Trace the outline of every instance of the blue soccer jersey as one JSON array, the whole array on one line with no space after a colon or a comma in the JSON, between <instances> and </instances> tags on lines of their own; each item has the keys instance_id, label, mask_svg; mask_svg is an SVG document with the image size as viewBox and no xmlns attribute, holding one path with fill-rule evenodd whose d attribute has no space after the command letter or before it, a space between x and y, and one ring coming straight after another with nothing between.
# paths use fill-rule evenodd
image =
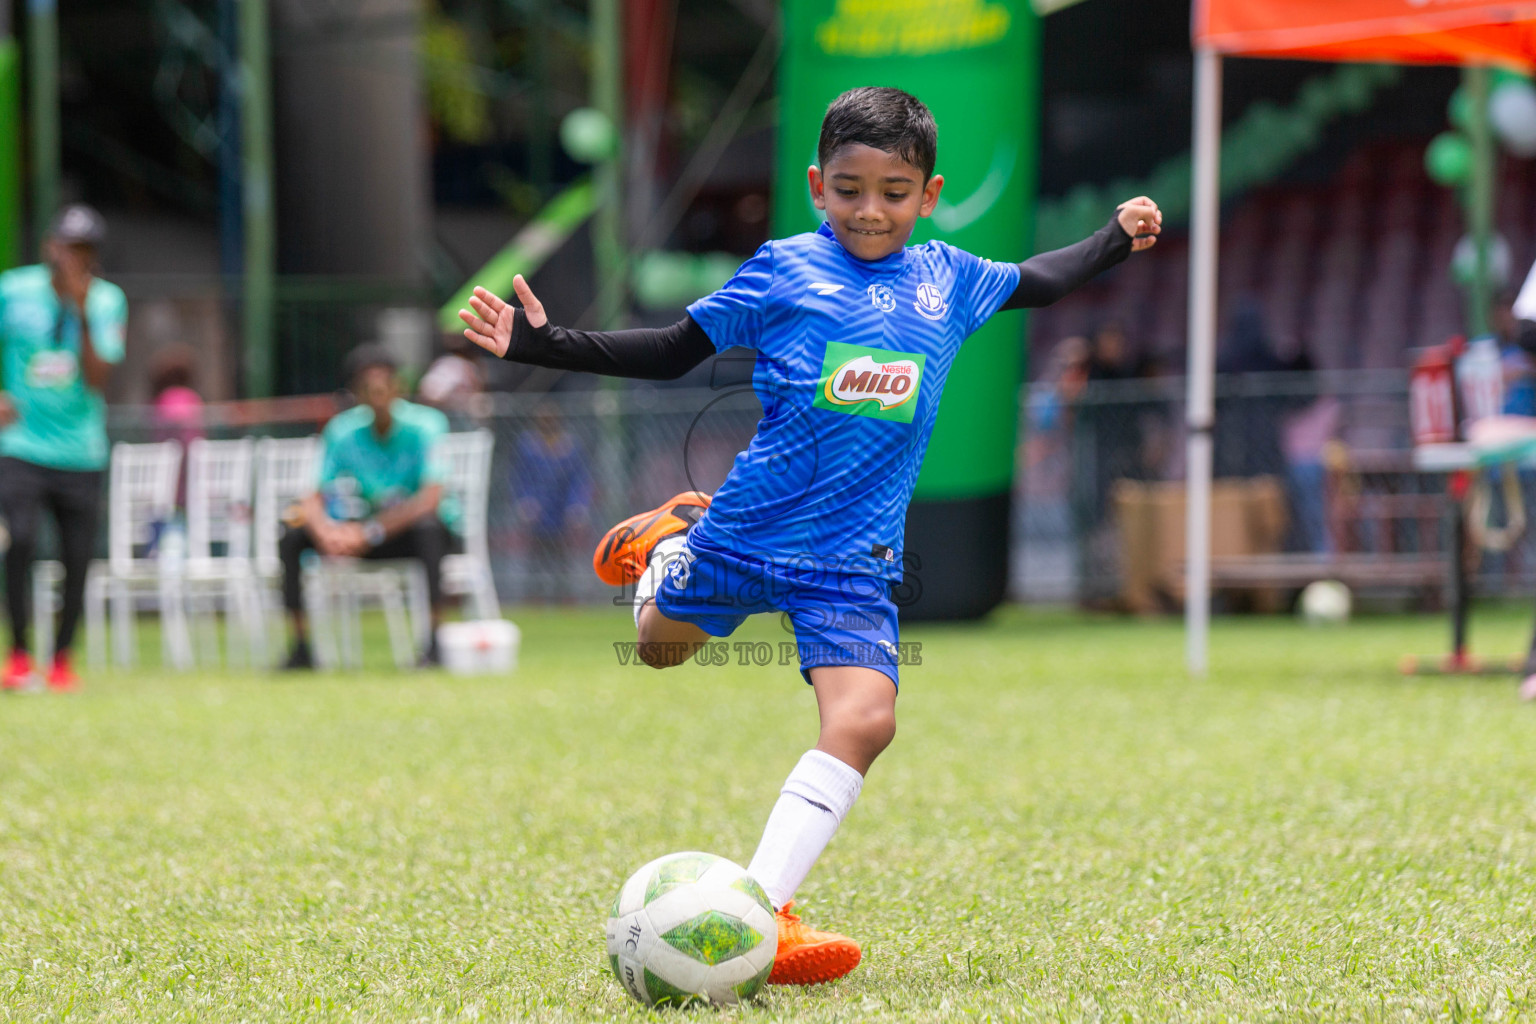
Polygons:
<instances>
[{"instance_id":1,"label":"blue soccer jersey","mask_svg":"<svg viewBox=\"0 0 1536 1024\"><path fill-rule=\"evenodd\" d=\"M879 261L863 261L845 251L824 223L818 231L765 243L722 289L687 308L718 350L741 345L758 351L752 381L765 411L748 449L740 455L689 540L692 547L754 557L774 564L900 579L905 515L935 421L944 382L963 341L1004 304L1019 282L1019 265L986 261L938 240L907 248Z\"/></svg>"}]
</instances>

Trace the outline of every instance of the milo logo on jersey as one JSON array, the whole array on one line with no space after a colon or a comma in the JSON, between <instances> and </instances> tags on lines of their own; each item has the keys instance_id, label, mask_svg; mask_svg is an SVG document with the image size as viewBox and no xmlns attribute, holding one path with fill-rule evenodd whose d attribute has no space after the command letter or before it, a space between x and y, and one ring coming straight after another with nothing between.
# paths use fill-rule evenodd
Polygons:
<instances>
[{"instance_id":1,"label":"milo logo on jersey","mask_svg":"<svg viewBox=\"0 0 1536 1024\"><path fill-rule=\"evenodd\" d=\"M827 410L904 423L912 423L923 376L926 356L829 341L826 347L818 391L813 406Z\"/></svg>"}]
</instances>

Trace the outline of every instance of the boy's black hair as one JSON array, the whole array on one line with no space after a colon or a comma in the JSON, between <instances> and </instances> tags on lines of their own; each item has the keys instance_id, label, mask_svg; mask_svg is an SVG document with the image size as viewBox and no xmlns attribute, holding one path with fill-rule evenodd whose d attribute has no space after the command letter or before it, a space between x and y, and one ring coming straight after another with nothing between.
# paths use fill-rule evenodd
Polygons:
<instances>
[{"instance_id":1,"label":"boy's black hair","mask_svg":"<svg viewBox=\"0 0 1536 1024\"><path fill-rule=\"evenodd\" d=\"M863 144L892 154L922 171L925 183L932 174L936 163L937 127L930 110L914 96L900 89L885 87L861 87L844 92L830 104L822 122L818 146L818 160L823 169L838 150L847 145Z\"/></svg>"}]
</instances>

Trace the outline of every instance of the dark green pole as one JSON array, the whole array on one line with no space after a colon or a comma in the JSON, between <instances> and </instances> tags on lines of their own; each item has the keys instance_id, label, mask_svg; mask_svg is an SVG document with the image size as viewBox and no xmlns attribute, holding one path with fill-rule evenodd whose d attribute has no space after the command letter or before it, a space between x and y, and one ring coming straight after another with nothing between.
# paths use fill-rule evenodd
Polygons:
<instances>
[{"instance_id":1,"label":"dark green pole","mask_svg":"<svg viewBox=\"0 0 1536 1024\"><path fill-rule=\"evenodd\" d=\"M1474 268L1468 292L1467 328L1470 336L1485 335L1489 329L1489 310L1491 301L1490 256L1494 217L1496 149L1488 113L1491 73L1489 68L1469 66L1464 69L1464 82L1470 102L1471 114L1468 128L1473 154L1473 169L1466 196L1466 209L1469 232L1474 244Z\"/></svg>"},{"instance_id":2,"label":"dark green pole","mask_svg":"<svg viewBox=\"0 0 1536 1024\"><path fill-rule=\"evenodd\" d=\"M243 288L243 351L244 393L249 397L267 397L273 392L273 325L275 246L271 129L271 93L266 0L241 0L239 19L241 102L242 203L244 247Z\"/></svg>"},{"instance_id":3,"label":"dark green pole","mask_svg":"<svg viewBox=\"0 0 1536 1024\"><path fill-rule=\"evenodd\" d=\"M60 160L57 0L27 0L28 19L27 42L29 75L33 216L34 237L40 241L57 207Z\"/></svg>"},{"instance_id":4,"label":"dark green pole","mask_svg":"<svg viewBox=\"0 0 1536 1024\"><path fill-rule=\"evenodd\" d=\"M21 170L21 125L20 52L12 32L11 9L9 2L0 2L0 271L20 264L23 250L22 235Z\"/></svg>"},{"instance_id":5,"label":"dark green pole","mask_svg":"<svg viewBox=\"0 0 1536 1024\"><path fill-rule=\"evenodd\" d=\"M623 234L624 221L620 185L622 169L622 145L624 116L622 86L622 44L619 0L592 0L590 31L592 54L591 105L607 116L613 128L614 143L606 158L595 166L593 176L596 204L593 226L594 257L598 276L598 324L603 329L621 328L626 291Z\"/></svg>"},{"instance_id":6,"label":"dark green pole","mask_svg":"<svg viewBox=\"0 0 1536 1024\"><path fill-rule=\"evenodd\" d=\"M607 116L611 129L611 146L603 159L594 165L592 176L594 209L591 232L597 281L597 325L604 330L623 328L627 287L623 234L625 221L621 188L623 162L622 25L621 0L591 0L589 11L589 33L591 52L590 105ZM625 457L626 441L619 416L616 392L622 390L619 380L604 376L598 409L600 441L595 458L599 478L616 481L629 479L625 469L635 461ZM624 488L615 487L608 490L606 516L620 514L616 497Z\"/></svg>"}]
</instances>

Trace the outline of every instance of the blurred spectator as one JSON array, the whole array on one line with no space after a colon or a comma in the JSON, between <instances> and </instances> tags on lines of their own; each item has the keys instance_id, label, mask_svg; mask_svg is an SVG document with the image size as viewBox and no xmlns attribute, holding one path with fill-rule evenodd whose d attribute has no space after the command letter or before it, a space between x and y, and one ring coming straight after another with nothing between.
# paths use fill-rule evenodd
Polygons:
<instances>
[{"instance_id":1,"label":"blurred spectator","mask_svg":"<svg viewBox=\"0 0 1536 1024\"><path fill-rule=\"evenodd\" d=\"M1088 340L1081 336L1071 336L1058 343L1052 351L1038 386L1031 390L1027 410L1027 429L1023 445L1024 461L1023 472L1030 474L1031 500L1048 494L1066 497L1071 473L1070 456L1071 430L1077 403L1088 382L1090 348Z\"/></svg>"},{"instance_id":2,"label":"blurred spectator","mask_svg":"<svg viewBox=\"0 0 1536 1024\"><path fill-rule=\"evenodd\" d=\"M1089 379L1090 365L1090 349L1088 340L1081 336L1071 336L1056 344L1040 380L1047 390L1039 391L1031 400L1029 410L1029 425L1036 434L1046 434L1063 429L1069 422L1073 403L1079 398Z\"/></svg>"},{"instance_id":3,"label":"blurred spectator","mask_svg":"<svg viewBox=\"0 0 1536 1024\"><path fill-rule=\"evenodd\" d=\"M1120 479L1145 479L1156 475L1155 466L1148 463L1146 440L1156 428L1165 404L1153 397L1150 388L1132 387L1113 394L1117 400L1112 407L1089 407L1094 448L1095 488L1101 499L1107 499L1113 481ZM1149 380L1157 370L1157 363L1145 354L1133 351L1122 323L1112 320L1101 326L1094 336L1087 377L1090 383Z\"/></svg>"},{"instance_id":4,"label":"blurred spectator","mask_svg":"<svg viewBox=\"0 0 1536 1024\"><path fill-rule=\"evenodd\" d=\"M148 372L156 424L173 429L197 429L201 428L203 400L194 388L196 357L190 346L178 343L161 346L151 358Z\"/></svg>"},{"instance_id":5,"label":"blurred spectator","mask_svg":"<svg viewBox=\"0 0 1536 1024\"><path fill-rule=\"evenodd\" d=\"M518 440L512 482L517 521L524 526L529 546L529 577L547 586L545 597L566 599L567 555L573 547L584 545L590 517L592 483L584 454L575 437L566 429L558 408L548 401L535 409L533 429L524 432Z\"/></svg>"},{"instance_id":6,"label":"blurred spectator","mask_svg":"<svg viewBox=\"0 0 1536 1024\"><path fill-rule=\"evenodd\" d=\"M1507 415L1536 416L1536 360L1521 344L1522 328L1512 309L1513 299L1507 295L1495 302L1490 319L1490 325L1499 342L1503 375L1504 397L1502 412Z\"/></svg>"},{"instance_id":7,"label":"blurred spectator","mask_svg":"<svg viewBox=\"0 0 1536 1024\"><path fill-rule=\"evenodd\" d=\"M480 365L479 350L457 331L443 333L442 338L443 352L429 366L418 383L417 396L421 402L447 412L470 414L478 411L475 407L478 397L485 392L485 376Z\"/></svg>"},{"instance_id":8,"label":"blurred spectator","mask_svg":"<svg viewBox=\"0 0 1536 1024\"><path fill-rule=\"evenodd\" d=\"M150 361L149 374L152 397L152 417L155 441L178 440L185 450L193 440L203 436L203 399L192 386L195 376L196 357L192 349L184 344L168 344L156 350ZM184 458L181 467L177 503L178 507L185 507L185 496L187 464Z\"/></svg>"},{"instance_id":9,"label":"blurred spectator","mask_svg":"<svg viewBox=\"0 0 1536 1024\"><path fill-rule=\"evenodd\" d=\"M1293 516L1289 547L1293 550L1322 554L1332 550L1333 544L1327 525L1326 506L1327 448L1336 439L1342 416L1342 405L1336 397L1329 395L1320 398L1286 420L1283 431L1283 449L1287 465L1287 484Z\"/></svg>"},{"instance_id":10,"label":"blurred spectator","mask_svg":"<svg viewBox=\"0 0 1536 1024\"><path fill-rule=\"evenodd\" d=\"M420 659L425 666L439 663L437 632L443 605L440 563L454 541L440 514L443 469L433 451L449 426L442 412L401 399L396 363L381 345L367 343L351 351L346 362L348 384L359 401L355 407L334 417L325 427L317 491L302 501L300 524L286 526L278 549L283 568L283 596L293 632L293 644L285 668L293 670L314 668L302 595L301 555L312 548L323 555L379 559L418 559L425 567L431 606L430 640Z\"/></svg>"},{"instance_id":11,"label":"blurred spectator","mask_svg":"<svg viewBox=\"0 0 1536 1024\"><path fill-rule=\"evenodd\" d=\"M1071 497L1072 485L1072 430L1078 401L1088 381L1089 340L1079 335L1060 340L1050 353L1038 382L1028 390L1025 431L1019 447L1018 481L1023 499L1014 503L1015 578L1068 578L1075 575Z\"/></svg>"},{"instance_id":12,"label":"blurred spectator","mask_svg":"<svg viewBox=\"0 0 1536 1024\"><path fill-rule=\"evenodd\" d=\"M1120 541L1111 525L1111 494L1114 482L1121 479L1145 480L1151 473L1144 459L1145 418L1157 415L1158 404L1147 394L1136 394L1135 380L1143 375L1148 364L1134 353L1122 323L1110 319L1094 333L1086 374L1088 384L1077 407L1073 432L1072 517L1079 544L1083 603L1089 607L1105 607L1114 599ZM1111 385L1107 391L1097 386Z\"/></svg>"},{"instance_id":13,"label":"blurred spectator","mask_svg":"<svg viewBox=\"0 0 1536 1024\"><path fill-rule=\"evenodd\" d=\"M1091 381L1128 379L1140 376L1140 367L1130 350L1124 327L1118 320L1110 320L1101 325L1093 336L1088 374Z\"/></svg>"},{"instance_id":14,"label":"blurred spectator","mask_svg":"<svg viewBox=\"0 0 1536 1024\"><path fill-rule=\"evenodd\" d=\"M32 685L35 675L29 644L31 581L40 524L45 508L57 522L64 573L62 606L48 686L65 691L78 686L69 653L82 610L86 572L95 542L108 450L103 392L114 366L123 359L127 304L123 290L97 277L99 249L107 234L103 218L88 205L72 205L62 210L51 225L43 247L44 263L0 273L0 358L6 390L0 396L0 501L9 525L11 543L5 557L7 602L12 632L12 652L0 686L11 691Z\"/></svg>"},{"instance_id":15,"label":"blurred spectator","mask_svg":"<svg viewBox=\"0 0 1536 1024\"><path fill-rule=\"evenodd\" d=\"M1217 355L1217 375L1239 379L1226 382L1232 391L1216 400L1215 477L1286 476L1287 462L1281 443L1282 420L1287 414L1309 403L1310 399L1290 393L1273 381L1243 380L1243 376L1289 372L1310 372L1314 365L1304 350L1287 360L1276 354L1266 327L1262 307L1252 295L1239 298L1228 332Z\"/></svg>"}]
</instances>

